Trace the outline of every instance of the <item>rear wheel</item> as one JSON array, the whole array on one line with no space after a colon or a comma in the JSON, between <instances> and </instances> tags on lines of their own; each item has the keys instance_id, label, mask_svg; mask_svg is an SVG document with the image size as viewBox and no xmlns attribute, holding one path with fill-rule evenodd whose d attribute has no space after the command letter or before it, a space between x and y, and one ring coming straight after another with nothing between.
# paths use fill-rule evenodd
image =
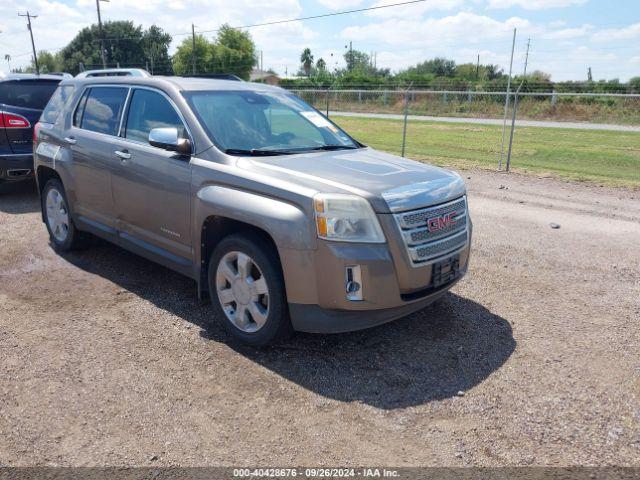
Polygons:
<instances>
[{"instance_id":1,"label":"rear wheel","mask_svg":"<svg viewBox=\"0 0 640 480\"><path fill-rule=\"evenodd\" d=\"M82 245L82 239L80 232L76 228L71 217L69 207L64 188L59 180L55 179L51 179L46 184L41 195L43 217L49 233L51 242L55 249L61 251L72 250Z\"/></svg>"},{"instance_id":2,"label":"rear wheel","mask_svg":"<svg viewBox=\"0 0 640 480\"><path fill-rule=\"evenodd\" d=\"M244 235L234 234L222 240L215 249L210 259L208 275L211 300L218 314L222 319L226 329L235 337L245 343L255 346L264 346L287 338L292 332L281 269L276 253L270 244L261 239L250 238Z\"/></svg>"}]
</instances>

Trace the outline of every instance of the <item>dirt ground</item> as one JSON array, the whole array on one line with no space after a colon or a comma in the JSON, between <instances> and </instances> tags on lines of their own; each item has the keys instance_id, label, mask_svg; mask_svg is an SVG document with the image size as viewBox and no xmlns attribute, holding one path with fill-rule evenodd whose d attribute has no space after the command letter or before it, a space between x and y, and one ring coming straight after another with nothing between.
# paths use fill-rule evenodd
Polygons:
<instances>
[{"instance_id":1,"label":"dirt ground","mask_svg":"<svg viewBox=\"0 0 640 480\"><path fill-rule=\"evenodd\" d=\"M208 327L212 307L197 303L195 284L181 276L106 243L74 254L57 255L49 245L33 185L13 185L0 192L0 465L250 465L257 466L380 465L396 466L427 465L640 465L640 192L568 183L550 179L472 171L462 173L467 178L475 235L470 273L444 299L415 315L368 331L330 336L298 335L283 346L262 351L235 345L215 322Z\"/></svg>"}]
</instances>

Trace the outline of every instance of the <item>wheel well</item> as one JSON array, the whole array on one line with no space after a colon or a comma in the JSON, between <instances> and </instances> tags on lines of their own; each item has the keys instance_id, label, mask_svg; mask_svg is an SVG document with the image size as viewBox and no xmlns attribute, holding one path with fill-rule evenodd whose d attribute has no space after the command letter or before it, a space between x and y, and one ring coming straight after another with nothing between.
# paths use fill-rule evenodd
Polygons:
<instances>
[{"instance_id":1,"label":"wheel well","mask_svg":"<svg viewBox=\"0 0 640 480\"><path fill-rule=\"evenodd\" d=\"M61 180L57 172L51 168L43 166L39 166L37 172L37 177L38 191L41 193L43 189L46 184L50 179L55 178Z\"/></svg>"},{"instance_id":2,"label":"wheel well","mask_svg":"<svg viewBox=\"0 0 640 480\"><path fill-rule=\"evenodd\" d=\"M247 223L225 217L217 216L210 216L204 221L201 231L201 250L200 283L199 294L201 299L208 299L208 281L207 276L209 260L213 251L221 240L232 234L239 233L243 233L253 238L259 238L268 244L272 249L277 258L279 264L281 265L278 251L275 243L271 235L264 230Z\"/></svg>"},{"instance_id":3,"label":"wheel well","mask_svg":"<svg viewBox=\"0 0 640 480\"><path fill-rule=\"evenodd\" d=\"M54 178L62 181L60 177L56 171L51 168L44 166L39 166L36 173L36 178L37 182L38 192L41 195L45 185L50 179ZM42 220L45 221L44 216L44 212L42 212Z\"/></svg>"}]
</instances>

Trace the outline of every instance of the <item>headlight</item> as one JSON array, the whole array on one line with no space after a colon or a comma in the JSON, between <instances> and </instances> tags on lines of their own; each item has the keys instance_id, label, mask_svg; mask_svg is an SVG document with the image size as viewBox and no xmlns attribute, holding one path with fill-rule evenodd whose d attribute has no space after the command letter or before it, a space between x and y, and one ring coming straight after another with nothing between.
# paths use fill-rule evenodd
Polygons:
<instances>
[{"instance_id":1,"label":"headlight","mask_svg":"<svg viewBox=\"0 0 640 480\"><path fill-rule=\"evenodd\" d=\"M317 194L314 198L314 205L318 237L329 240L349 242L384 243L385 238L377 218L368 201L361 197L355 195L339 194Z\"/></svg>"}]
</instances>

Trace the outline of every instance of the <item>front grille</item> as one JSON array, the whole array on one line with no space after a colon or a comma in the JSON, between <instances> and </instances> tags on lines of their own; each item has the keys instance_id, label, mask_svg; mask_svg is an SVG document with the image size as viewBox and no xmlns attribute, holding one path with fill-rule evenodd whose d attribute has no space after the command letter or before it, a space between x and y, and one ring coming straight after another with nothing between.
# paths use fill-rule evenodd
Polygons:
<instances>
[{"instance_id":1,"label":"front grille","mask_svg":"<svg viewBox=\"0 0 640 480\"><path fill-rule=\"evenodd\" d=\"M401 231L408 254L414 266L420 266L458 250L465 246L468 240L467 221L467 212L466 197L462 197L454 201L432 207L396 214L394 216Z\"/></svg>"}]
</instances>

